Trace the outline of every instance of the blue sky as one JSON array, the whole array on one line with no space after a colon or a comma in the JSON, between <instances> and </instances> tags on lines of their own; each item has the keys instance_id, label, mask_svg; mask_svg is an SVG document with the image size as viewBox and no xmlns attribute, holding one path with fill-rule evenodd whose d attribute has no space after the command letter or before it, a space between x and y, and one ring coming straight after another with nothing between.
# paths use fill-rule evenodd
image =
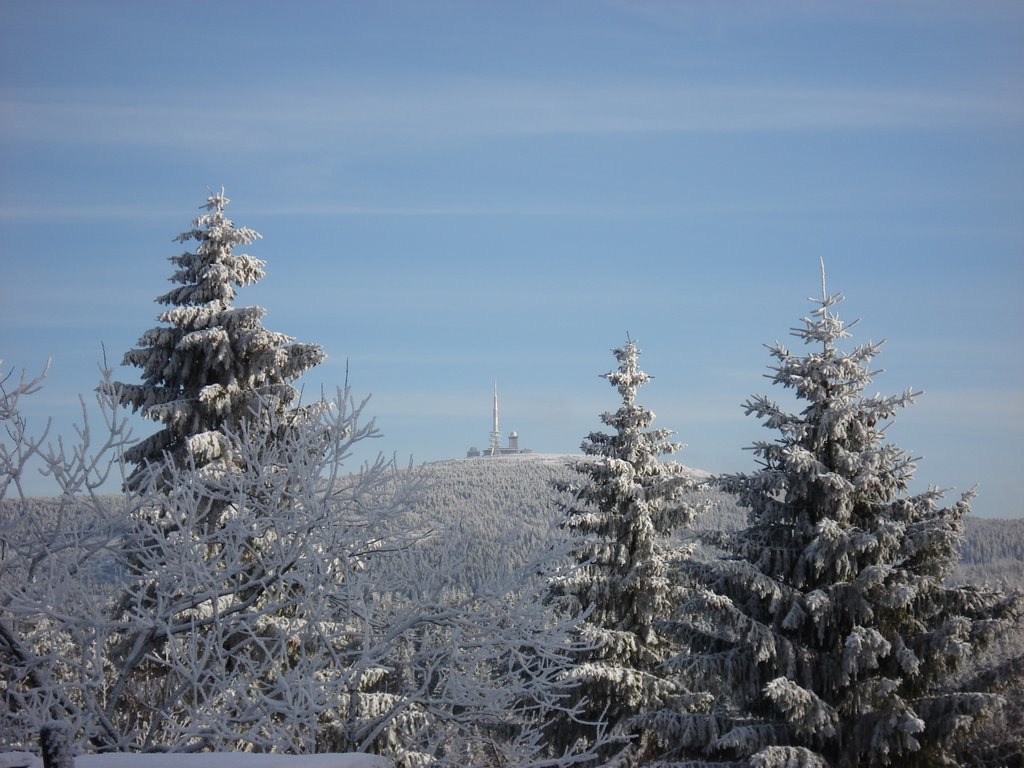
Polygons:
<instances>
[{"instance_id":1,"label":"blue sky","mask_svg":"<svg viewBox=\"0 0 1024 768\"><path fill-rule=\"evenodd\" d=\"M0 4L0 354L6 367L40 369L52 357L49 383L28 411L32 423L67 431L80 394L92 392L103 347L113 363L154 323L177 244L210 188L226 187L232 220L264 234L248 251L267 261L267 278L239 294L239 303L266 306L266 326L323 346L330 359L302 380L313 393L349 378L385 434L374 447L419 462L457 457L488 440L492 380L499 381L503 431L519 431L521 445L543 452L573 452L618 396L598 375L615 365L609 350L631 336L640 341L643 367L655 377L640 397L687 446L676 458L712 472L751 469L750 442L771 437L740 405L752 393L770 391L766 343L786 339L819 290L818 259L825 258L830 289L846 294L842 317L861 320L853 341L886 339L876 385L881 393L923 388L925 395L895 420L889 437L919 457L918 487L978 488L977 514L1019 517L1024 425L1024 5L1014 2L330 2L129 2L6 0ZM134 369L118 369L120 380L137 381Z\"/></svg>"}]
</instances>

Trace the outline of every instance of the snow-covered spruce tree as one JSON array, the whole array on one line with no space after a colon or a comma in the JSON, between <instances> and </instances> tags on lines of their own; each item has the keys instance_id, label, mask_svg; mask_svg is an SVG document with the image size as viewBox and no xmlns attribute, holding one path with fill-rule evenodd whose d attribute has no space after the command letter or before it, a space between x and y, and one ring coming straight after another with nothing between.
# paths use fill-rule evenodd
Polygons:
<instances>
[{"instance_id":1,"label":"snow-covered spruce tree","mask_svg":"<svg viewBox=\"0 0 1024 768\"><path fill-rule=\"evenodd\" d=\"M170 307L157 318L166 325L147 331L123 361L142 370L142 383L107 386L119 402L164 426L126 452L125 457L135 468L126 485L141 501L122 543L123 568L131 585L110 608L110 620L123 628L114 634L108 652L112 666L120 670L107 693L106 721L117 728L96 738L96 746L106 749L177 743L173 728L192 729L178 721L176 708L199 713L198 703L221 679L202 663L187 672L173 659L178 644L185 637L184 652L206 647L207 638L245 637L250 624L284 619L289 609L286 598L275 608L266 579L271 564L257 542L275 542L268 551L281 555L286 533L305 530L307 517L322 512L323 506L294 510L311 483L321 482L314 470L297 467L281 451L311 446L317 440L334 441L332 429L316 423L325 404L296 408L297 391L291 382L325 357L319 345L301 344L262 327L263 307L234 307L235 288L256 283L263 275L264 262L234 250L260 237L254 230L236 227L223 213L229 201L222 192L209 194L203 213L176 240L197 243L196 249L171 258L177 269L171 279L177 286L156 300ZM196 633L179 635L170 629L208 604L205 595L225 595L228 591L245 604L245 610L232 609L203 619ZM144 734L138 730L159 689L182 680ZM237 677L244 677L249 666L232 662ZM235 736L229 728L227 735L210 735L211 744ZM177 574L175 585L166 585L168 574ZM253 446L238 439L240 434L252 439ZM303 571L296 578L315 578ZM251 529L238 528L242 519ZM170 589L180 600L165 595Z\"/></svg>"},{"instance_id":2,"label":"snow-covered spruce tree","mask_svg":"<svg viewBox=\"0 0 1024 768\"><path fill-rule=\"evenodd\" d=\"M362 407L345 388L332 403L322 401L284 417L285 426L265 418L223 430L224 456L202 465L172 463L134 491L138 498L132 526L122 537L120 571L128 582L113 608L101 710L88 746L101 751L225 750L312 753L322 744L324 722L347 705L348 691L361 689L365 655L359 631L346 620L354 595L365 594L368 565L381 551L399 550L418 539L396 520L408 487L398 480L393 460L376 459L352 474L343 468L354 447L378 434L372 421L362 422ZM210 522L211 505L220 510L215 525Z\"/></svg>"},{"instance_id":3,"label":"snow-covered spruce tree","mask_svg":"<svg viewBox=\"0 0 1024 768\"><path fill-rule=\"evenodd\" d=\"M157 317L163 325L147 331L138 341L138 347L125 354L123 364L141 368L141 384L119 384L117 390L122 403L152 420L162 422L163 428L128 450L126 460L138 466L131 482L141 483L149 465L159 466L167 454L181 467L188 461L203 463L220 455L220 432L225 428L236 429L243 419L250 421L272 415L258 413L261 408L283 413L296 399L298 391L289 383L325 358L319 345L295 343L292 338L261 326L265 310L260 306L233 307L236 288L253 284L264 276L264 261L233 251L261 237L255 230L235 226L223 213L229 201L222 191L209 194L204 213L194 220L192 228L175 238L179 242L197 241L196 249L170 258L177 268L170 280L178 285L156 299L170 308Z\"/></svg>"},{"instance_id":4,"label":"snow-covered spruce tree","mask_svg":"<svg viewBox=\"0 0 1024 768\"><path fill-rule=\"evenodd\" d=\"M826 293L823 274L822 297L794 335L810 348L798 355L777 344L771 347L773 382L793 391L805 407L793 414L761 395L744 405L778 435L775 441L754 444L761 470L721 480L749 510L747 529L715 540L728 555L710 564L690 564L706 587L682 605L680 630L690 652L675 659L673 664L732 700L720 699L716 723L723 733L709 748L709 756L756 766L954 766L953 753L977 722L1001 704L994 686L1001 674L992 668L958 676L979 649L1020 619L1018 597L967 586L948 586L971 493L945 508L936 488L912 495L907 490L915 467L908 453L884 441L884 429L897 411L912 402L913 391L896 396L864 395L879 346L871 342L844 353L836 344L851 334L833 309L843 297Z\"/></svg>"},{"instance_id":5,"label":"snow-covered spruce tree","mask_svg":"<svg viewBox=\"0 0 1024 768\"><path fill-rule=\"evenodd\" d=\"M655 414L636 402L637 391L650 379L638 366L639 348L631 339L623 347L612 350L619 363L618 369L603 375L620 393L623 402L617 411L603 413L600 420L614 432L591 432L581 446L587 457L574 466L582 479L567 489L575 496L564 523L570 537L575 567L552 582L552 595L573 610L589 612L580 629L581 639L593 647L580 653L572 676L585 703L585 721L601 726L628 746L617 756L611 748L604 749L605 758L637 762L657 751L657 738L642 725L643 715L663 708L680 691L658 668L672 646L658 626L680 600L670 579L673 556L681 554L670 547L666 538L674 528L689 524L696 510L682 501L683 494L696 486L677 463L658 459L681 449L668 429L650 429ZM594 728L578 722L558 722L555 737L564 742L593 738Z\"/></svg>"}]
</instances>

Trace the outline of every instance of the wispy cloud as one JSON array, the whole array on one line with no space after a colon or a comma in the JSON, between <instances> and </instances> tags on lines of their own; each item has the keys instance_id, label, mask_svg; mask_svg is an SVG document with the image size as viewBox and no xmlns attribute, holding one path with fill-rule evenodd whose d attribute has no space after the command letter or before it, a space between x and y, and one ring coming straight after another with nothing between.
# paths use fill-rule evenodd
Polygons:
<instances>
[{"instance_id":1,"label":"wispy cloud","mask_svg":"<svg viewBox=\"0 0 1024 768\"><path fill-rule=\"evenodd\" d=\"M102 220L113 219L128 220L183 219L182 210L178 208L156 208L148 206L129 205L63 204L41 204L39 205L20 205L0 206L0 219L15 220Z\"/></svg>"},{"instance_id":2,"label":"wispy cloud","mask_svg":"<svg viewBox=\"0 0 1024 768\"><path fill-rule=\"evenodd\" d=\"M8 92L0 102L0 141L149 146L223 151L302 150L318 147L340 152L351 146L489 137L690 133L736 133L906 127L923 128L986 124L1024 124L1024 102L999 92L977 93L900 89L815 88L780 86L699 86L683 84L512 81L464 79L439 79L422 83L370 82L339 87L332 84L300 90L268 87L209 100L191 93L138 93L105 89L91 92Z\"/></svg>"},{"instance_id":3,"label":"wispy cloud","mask_svg":"<svg viewBox=\"0 0 1024 768\"><path fill-rule=\"evenodd\" d=\"M677 204L653 206L645 202L637 207L564 203L513 203L493 205L471 205L454 202L415 206L405 205L388 206L326 201L301 204L283 200L279 203L246 205L246 216L360 217L434 218L529 217L592 218L651 217L805 211L837 206L818 200L813 206L802 200L797 202L766 199L755 204L740 202L728 205L698 204ZM115 220L128 221L171 220L181 223L191 211L177 207L161 207L113 204L62 204L4 205L0 202L0 220L19 221L96 221Z\"/></svg>"}]
</instances>

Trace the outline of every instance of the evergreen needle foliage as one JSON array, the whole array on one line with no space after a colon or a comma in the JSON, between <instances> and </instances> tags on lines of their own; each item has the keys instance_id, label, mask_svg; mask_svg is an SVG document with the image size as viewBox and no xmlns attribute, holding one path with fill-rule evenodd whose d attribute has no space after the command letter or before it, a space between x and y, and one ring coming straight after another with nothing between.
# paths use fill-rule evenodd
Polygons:
<instances>
[{"instance_id":1,"label":"evergreen needle foliage","mask_svg":"<svg viewBox=\"0 0 1024 768\"><path fill-rule=\"evenodd\" d=\"M221 456L224 429L238 429L242 422L279 416L295 401L298 392L289 383L325 358L319 345L295 343L291 337L262 327L265 310L260 306L234 307L235 288L254 284L264 276L264 261L234 250L261 238L255 230L236 226L224 214L229 201L222 191L210 194L203 208L207 211L194 220L192 227L175 238L179 242L196 241L196 249L170 258L177 268L170 279L177 286L156 299L171 308L157 316L162 325L146 332L124 357L123 364L141 368L141 384L118 384L115 391L121 403L164 427L126 452L126 459L139 467L131 479L136 486L142 482L148 466L158 464L168 453L179 467L191 460L201 465Z\"/></svg>"},{"instance_id":2,"label":"evergreen needle foliage","mask_svg":"<svg viewBox=\"0 0 1024 768\"><path fill-rule=\"evenodd\" d=\"M638 391L650 378L638 365L639 348L630 340L621 348L613 349L619 368L603 375L622 396L620 409L602 414L601 419L613 432L591 432L581 446L587 457L575 466L582 479L567 488L575 496L565 521L577 566L554 583L554 593L576 610L589 611L580 634L594 648L581 653L574 676L587 703L589 719L607 726L612 734L632 743L618 759L640 759L655 747L649 732L638 726L640 714L662 707L676 692L676 686L660 672L659 665L672 646L658 624L671 613L679 598L670 578L673 557L680 555L670 547L667 538L673 529L691 522L696 509L683 501L684 494L695 486L677 463L659 461L659 457L677 452L681 446L670 441L671 430L650 428L655 414L635 401ZM560 738L587 737L586 728L560 728Z\"/></svg>"},{"instance_id":3,"label":"evergreen needle foliage","mask_svg":"<svg viewBox=\"0 0 1024 768\"><path fill-rule=\"evenodd\" d=\"M917 393L865 396L879 344L868 343L844 353L837 344L851 334L834 310L842 297L824 292L794 335L809 348L799 355L778 344L771 346L773 383L794 391L804 409L792 414L762 395L750 399L744 406L778 436L753 447L762 468L753 473L728 476L722 482L749 511L747 528L715 540L728 554L721 560L689 567L704 587L683 604L679 631L692 651L673 660L675 666L717 690L721 696L715 718L722 735L708 746L710 754L763 766L932 766L956 764L956 752L978 722L1000 706L996 681L1009 682L994 668L964 676L975 654L1019 620L1018 596L967 586L946 584L956 564L971 493L944 507L938 489L908 494L915 463L905 451L883 441L886 425Z\"/></svg>"}]
</instances>

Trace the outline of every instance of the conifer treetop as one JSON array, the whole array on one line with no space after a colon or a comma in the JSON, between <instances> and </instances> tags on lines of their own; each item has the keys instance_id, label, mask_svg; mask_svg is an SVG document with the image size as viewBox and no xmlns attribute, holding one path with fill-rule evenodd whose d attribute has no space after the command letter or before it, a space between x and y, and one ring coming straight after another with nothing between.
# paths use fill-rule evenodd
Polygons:
<instances>
[{"instance_id":1,"label":"conifer treetop","mask_svg":"<svg viewBox=\"0 0 1024 768\"><path fill-rule=\"evenodd\" d=\"M684 446L680 443L670 441L674 431L667 429L650 429L655 417L653 411L636 403L638 389L651 381L651 377L639 367L638 359L640 351L633 339L627 339L627 343L620 348L615 348L611 351L620 364L617 369L600 375L616 388L622 399L622 405L614 412L603 412L600 417L603 424L614 429L614 434L591 432L580 446L584 453L590 456L601 456L630 463L640 475L661 474L656 458L676 453Z\"/></svg>"},{"instance_id":2,"label":"conifer treetop","mask_svg":"<svg viewBox=\"0 0 1024 768\"><path fill-rule=\"evenodd\" d=\"M921 392L909 389L900 394L887 396L862 394L880 371L869 367L885 342L866 342L845 353L837 343L851 336L850 330L858 321L846 324L833 309L845 299L841 293L827 294L822 270L822 298L810 299L816 306L809 316L802 317L802 327L791 329L792 334L812 349L800 355L777 342L767 348L776 362L769 367L772 382L792 390L805 407L798 413L789 412L764 395L755 395L742 404L747 415L755 415L769 428L781 433L776 442L756 441L751 448L765 471L753 476L743 476L742 491L771 495L785 491L798 492L793 483L815 488L813 502L806 507L811 521L831 516L843 519L852 511L841 504L855 489L858 500L889 501L907 489L917 466L908 453L884 441L887 425L899 410L911 404ZM840 505L829 507L827 499Z\"/></svg>"},{"instance_id":3,"label":"conifer treetop","mask_svg":"<svg viewBox=\"0 0 1024 768\"><path fill-rule=\"evenodd\" d=\"M169 307L156 318L162 324L142 334L136 347L125 354L123 364L141 369L142 384L118 384L117 395L121 402L151 420L163 422L165 428L135 445L125 456L130 462L140 465L159 461L167 452L181 459L193 448L202 450L193 458L202 463L217 456L218 433L238 426L242 421L263 418L268 407L280 416L299 396L290 382L325 359L320 345L296 343L292 337L266 329L261 322L266 312L261 306L237 307L233 305L237 288L257 283L264 275L264 261L234 250L261 238L253 229L236 226L224 213L229 200L222 190L210 193L192 227L175 238L175 242L196 242L195 249L169 258L176 268L170 279L176 286L156 299L159 304Z\"/></svg>"},{"instance_id":4,"label":"conifer treetop","mask_svg":"<svg viewBox=\"0 0 1024 768\"><path fill-rule=\"evenodd\" d=\"M211 192L201 209L208 211L195 219L191 228L175 237L175 242L185 243L195 239L199 244L195 252L189 252L168 258L180 268L169 280L181 285L156 299L158 303L176 306L198 306L218 303L223 309L235 299L235 288L254 284L264 277L264 261L245 254L234 254L233 247L247 245L263 237L259 233L246 227L237 227L225 216L224 209L230 202L222 189L218 192Z\"/></svg>"}]
</instances>

